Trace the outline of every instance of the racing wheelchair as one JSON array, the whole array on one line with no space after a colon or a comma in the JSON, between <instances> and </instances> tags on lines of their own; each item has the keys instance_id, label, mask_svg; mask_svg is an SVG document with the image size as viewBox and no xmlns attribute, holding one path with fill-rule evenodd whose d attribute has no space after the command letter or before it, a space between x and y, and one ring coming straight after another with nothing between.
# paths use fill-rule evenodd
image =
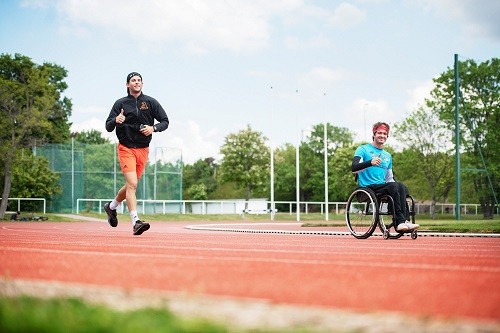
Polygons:
<instances>
[{"instance_id":1,"label":"racing wheelchair","mask_svg":"<svg viewBox=\"0 0 500 333\"><path fill-rule=\"evenodd\" d=\"M393 198L389 195L385 194L380 195L376 195L374 191L367 187L358 187L350 194L346 207L346 224L351 234L356 238L361 239L365 239L371 236L378 227L382 233L384 239L398 239L406 233L411 233L411 238L416 239L418 235L416 230L404 232L399 232L395 230L396 220ZM412 197L408 194L406 202L410 217L411 222L415 224L415 203Z\"/></svg>"}]
</instances>

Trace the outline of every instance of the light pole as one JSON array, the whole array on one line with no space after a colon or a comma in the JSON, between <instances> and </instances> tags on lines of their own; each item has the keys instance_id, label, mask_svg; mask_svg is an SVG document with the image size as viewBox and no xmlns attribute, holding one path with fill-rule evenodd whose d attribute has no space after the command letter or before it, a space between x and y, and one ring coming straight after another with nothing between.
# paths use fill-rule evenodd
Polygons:
<instances>
[{"instance_id":1,"label":"light pole","mask_svg":"<svg viewBox=\"0 0 500 333\"><path fill-rule=\"evenodd\" d=\"M299 159L299 149L301 141L300 133L297 133L298 138L297 142L296 153L296 219L298 223L300 220L300 180ZM297 105L296 116L297 130L299 130L299 98L298 89L296 90L297 98Z\"/></svg>"},{"instance_id":2,"label":"light pole","mask_svg":"<svg viewBox=\"0 0 500 333\"><path fill-rule=\"evenodd\" d=\"M271 211L271 221L274 221L275 208L274 197L274 148L271 139L270 146L270 189ZM272 101L274 101L272 91L273 93L273 88L272 86L270 87L271 91L271 120L270 122L272 127L273 125L273 117L274 109Z\"/></svg>"},{"instance_id":3,"label":"light pole","mask_svg":"<svg viewBox=\"0 0 500 333\"><path fill-rule=\"evenodd\" d=\"M328 199L328 155L327 128L327 119L326 102L325 100L324 112L325 116L324 123L324 167L325 197L325 220L327 221L329 220ZM326 100L326 93L324 93L325 98Z\"/></svg>"}]
</instances>

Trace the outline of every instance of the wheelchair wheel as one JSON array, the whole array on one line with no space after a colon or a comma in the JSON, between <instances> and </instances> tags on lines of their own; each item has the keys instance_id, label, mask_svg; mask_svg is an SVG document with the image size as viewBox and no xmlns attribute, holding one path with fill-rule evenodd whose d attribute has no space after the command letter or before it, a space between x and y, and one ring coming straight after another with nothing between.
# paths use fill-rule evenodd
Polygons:
<instances>
[{"instance_id":1,"label":"wheelchair wheel","mask_svg":"<svg viewBox=\"0 0 500 333\"><path fill-rule=\"evenodd\" d=\"M384 239L398 239L406 233L401 233L396 231L394 227L395 217L392 211L393 204L393 198L387 195L383 195L378 198L379 202L379 228L383 235ZM410 222L415 224L415 203L413 198L409 194L406 199L406 203L408 211L410 215ZM416 229L410 233L411 239L416 239L418 237ZM394 229L391 231L392 227Z\"/></svg>"},{"instance_id":2,"label":"wheelchair wheel","mask_svg":"<svg viewBox=\"0 0 500 333\"><path fill-rule=\"evenodd\" d=\"M410 221L413 223L415 223L415 214L416 216L415 209L415 202L412 196L410 195L409 194L406 198L407 207L410 214Z\"/></svg>"},{"instance_id":3,"label":"wheelchair wheel","mask_svg":"<svg viewBox=\"0 0 500 333\"><path fill-rule=\"evenodd\" d=\"M370 188L358 188L352 192L347 202L346 211L346 223L350 232L355 238L362 239L370 237L373 233L377 225L378 205L375 194Z\"/></svg>"},{"instance_id":4,"label":"wheelchair wheel","mask_svg":"<svg viewBox=\"0 0 500 333\"><path fill-rule=\"evenodd\" d=\"M378 226L383 235L383 239L396 239L400 238L404 233L396 232L394 225L395 217L393 211L394 204L392 198L388 195L382 195L378 197L379 202L379 206L378 217L379 221Z\"/></svg>"},{"instance_id":5,"label":"wheelchair wheel","mask_svg":"<svg viewBox=\"0 0 500 333\"><path fill-rule=\"evenodd\" d=\"M386 215L386 217L384 220L384 215L379 215L379 228L382 233L384 237L384 239L397 239L404 235L404 233L397 232L393 226L392 217Z\"/></svg>"}]
</instances>

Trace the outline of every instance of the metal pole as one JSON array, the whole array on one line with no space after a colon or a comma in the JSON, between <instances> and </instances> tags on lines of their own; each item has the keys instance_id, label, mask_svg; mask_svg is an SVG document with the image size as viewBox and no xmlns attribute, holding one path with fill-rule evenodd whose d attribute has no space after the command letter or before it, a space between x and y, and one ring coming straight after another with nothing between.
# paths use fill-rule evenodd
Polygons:
<instances>
[{"instance_id":1,"label":"metal pole","mask_svg":"<svg viewBox=\"0 0 500 333\"><path fill-rule=\"evenodd\" d=\"M74 195L75 197L74 190L74 141L76 133L71 133L71 163L72 167L71 180L71 207L72 209L71 211L73 214L74 210Z\"/></svg>"},{"instance_id":2,"label":"metal pole","mask_svg":"<svg viewBox=\"0 0 500 333\"><path fill-rule=\"evenodd\" d=\"M324 129L324 170L325 192L325 220L328 221L329 219L328 198L328 187L329 189L328 182L328 154L327 127L327 119L326 104L325 102L325 107L324 114L325 112ZM324 93L325 98L326 97L326 93Z\"/></svg>"},{"instance_id":3,"label":"metal pole","mask_svg":"<svg viewBox=\"0 0 500 333\"><path fill-rule=\"evenodd\" d=\"M271 139L270 146L270 188L271 210L271 221L274 221L275 208L274 197L274 147ZM274 108L272 104L273 99L271 99L271 126L273 126L274 119ZM271 88L271 92L272 94L273 89L272 85ZM271 98L273 97L272 95Z\"/></svg>"},{"instance_id":4,"label":"metal pole","mask_svg":"<svg viewBox=\"0 0 500 333\"><path fill-rule=\"evenodd\" d=\"M155 154L154 175L153 194L153 199L156 200L157 198L157 172L158 156L158 147L155 147ZM156 207L156 205L153 206Z\"/></svg>"},{"instance_id":5,"label":"metal pole","mask_svg":"<svg viewBox=\"0 0 500 333\"><path fill-rule=\"evenodd\" d=\"M298 139L297 138L296 157L296 219L298 223L300 220L300 185L299 154L299 149L301 141L300 133L301 132L297 133ZM296 117L297 129L299 129L299 99L298 90L296 90L297 96L297 104Z\"/></svg>"},{"instance_id":6,"label":"metal pole","mask_svg":"<svg viewBox=\"0 0 500 333\"><path fill-rule=\"evenodd\" d=\"M455 151L456 154L455 159L455 164L456 186L456 205L455 214L456 220L460 220L460 183L460 145L459 106L459 102L460 82L458 68L458 54L454 54L454 69L455 91L455 140L456 138Z\"/></svg>"}]
</instances>

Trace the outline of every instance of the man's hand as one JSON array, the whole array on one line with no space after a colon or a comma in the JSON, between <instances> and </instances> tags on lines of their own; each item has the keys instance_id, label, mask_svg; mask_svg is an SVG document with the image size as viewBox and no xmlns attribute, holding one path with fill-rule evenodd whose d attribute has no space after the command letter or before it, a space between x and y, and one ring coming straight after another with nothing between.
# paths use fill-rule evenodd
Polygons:
<instances>
[{"instance_id":1,"label":"man's hand","mask_svg":"<svg viewBox=\"0 0 500 333\"><path fill-rule=\"evenodd\" d=\"M117 116L115 120L117 124L122 124L125 120L126 117L124 115L124 111L122 108L121 111L119 115Z\"/></svg>"},{"instance_id":2,"label":"man's hand","mask_svg":"<svg viewBox=\"0 0 500 333\"><path fill-rule=\"evenodd\" d=\"M147 136L151 135L154 131L154 127L153 126L145 125L140 125L142 126L140 130L140 131L143 135Z\"/></svg>"},{"instance_id":3,"label":"man's hand","mask_svg":"<svg viewBox=\"0 0 500 333\"><path fill-rule=\"evenodd\" d=\"M378 166L380 165L382 161L380 157L378 156L376 157L371 160L371 164L374 166Z\"/></svg>"}]
</instances>

